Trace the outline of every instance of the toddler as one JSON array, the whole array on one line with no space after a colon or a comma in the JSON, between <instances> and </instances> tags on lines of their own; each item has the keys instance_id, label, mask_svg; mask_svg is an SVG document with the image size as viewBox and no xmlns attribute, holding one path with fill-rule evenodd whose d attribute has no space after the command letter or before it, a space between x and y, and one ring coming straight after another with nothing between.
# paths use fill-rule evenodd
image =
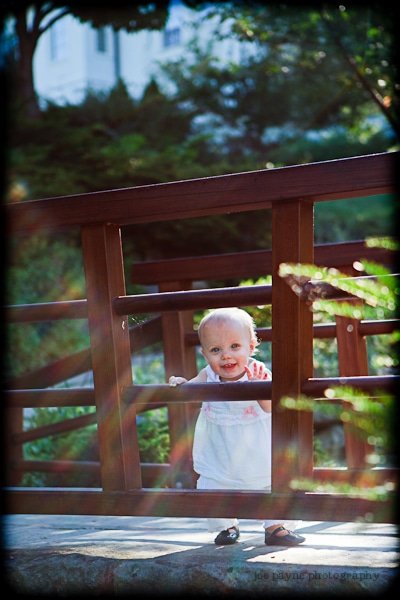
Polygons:
<instances>
[{"instance_id":1,"label":"toddler","mask_svg":"<svg viewBox=\"0 0 400 600\"><path fill-rule=\"evenodd\" d=\"M230 489L271 491L271 401L267 400L203 402L194 432L193 457L194 470L199 475L197 489ZM271 379L271 373L263 363L252 358L258 345L253 318L245 311L238 308L224 308L214 310L206 315L200 323L198 331L202 353L208 364L192 379L188 381L182 377L171 376L169 380L170 385L212 382L225 383L237 381L266 380ZM288 523L264 521L265 543L269 545L293 546L304 542L305 538L288 529ZM234 544L239 538L239 524L236 518L219 519L209 518L209 531L220 531L214 541L220 545Z\"/></svg>"}]
</instances>

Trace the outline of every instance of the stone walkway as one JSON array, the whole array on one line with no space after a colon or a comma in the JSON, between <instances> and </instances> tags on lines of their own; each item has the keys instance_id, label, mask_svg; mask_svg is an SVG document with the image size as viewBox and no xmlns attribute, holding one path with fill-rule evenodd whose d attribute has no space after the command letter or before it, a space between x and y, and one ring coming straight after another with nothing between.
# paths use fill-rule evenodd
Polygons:
<instances>
[{"instance_id":1,"label":"stone walkway","mask_svg":"<svg viewBox=\"0 0 400 600\"><path fill-rule=\"evenodd\" d=\"M218 547L213 542L213 536L205 530L205 519L153 517L120 517L56 515L5 515L3 519L3 536L6 551L5 566L6 579L11 591L23 594L66 596L76 593L102 595L138 594L156 595L200 593L212 597L240 592L252 597L261 594L266 597L291 595L295 597L319 595L324 597L350 594L372 596L385 594L398 583L399 550L396 525L386 524L323 522L303 522L297 530L306 537L306 542L295 548L269 547L264 545L262 524L254 520L242 520L240 524L241 535L239 543L228 547Z\"/></svg>"}]
</instances>

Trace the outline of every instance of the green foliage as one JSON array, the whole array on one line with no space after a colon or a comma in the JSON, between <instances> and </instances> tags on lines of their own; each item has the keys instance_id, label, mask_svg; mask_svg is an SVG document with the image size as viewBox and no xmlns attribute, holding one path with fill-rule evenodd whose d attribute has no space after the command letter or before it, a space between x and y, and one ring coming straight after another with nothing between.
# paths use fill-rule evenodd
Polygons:
<instances>
[{"instance_id":1,"label":"green foliage","mask_svg":"<svg viewBox=\"0 0 400 600\"><path fill-rule=\"evenodd\" d=\"M334 482L336 483L318 482L305 478L300 480L294 479L291 483L291 488L295 491L313 491L314 493L337 494L343 494L350 497L359 498L376 501L387 501L395 490L392 482L386 482L382 485L366 487L361 488L361 487L347 483Z\"/></svg>"},{"instance_id":2,"label":"green foliage","mask_svg":"<svg viewBox=\"0 0 400 600\"><path fill-rule=\"evenodd\" d=\"M166 259L182 256L200 256L206 254L213 254L244 251L269 246L271 238L271 212L266 210L258 212L258 218L254 219L254 213L242 213L227 215L215 215L215 216L156 223L151 225L151 235L149 235L149 226L140 224L125 227L123 233L125 246L128 253L134 252L141 260ZM238 283L237 277L233 282Z\"/></svg>"},{"instance_id":3,"label":"green foliage","mask_svg":"<svg viewBox=\"0 0 400 600\"><path fill-rule=\"evenodd\" d=\"M33 121L18 114L11 119L9 162L9 200L38 198L209 176L388 150L393 146L393 133L385 124L377 106L345 69L337 45L329 36L325 21L315 10L291 11L286 6L249 8L239 6L233 15L231 6L221 18L232 17L232 34L246 40L241 61L222 65L213 54L213 43L220 37L218 26L207 50L201 50L194 41L181 58L165 66L165 72L176 92L170 97L152 80L139 101L131 98L123 81L119 81L112 91L100 94L89 92L81 106L49 106ZM151 237L146 224L126 228L127 248L141 259L164 258L204 252L204 228L208 231L207 252L226 252L270 246L270 216L267 210L260 220L252 214L229 215L153 224ZM367 211L353 200L333 203L319 203L316 208L317 242L361 238L381 227L380 234L394 222L392 202L369 203ZM340 31L355 56L371 40L366 66L392 89L395 80L390 61L390 19L379 23L380 13L373 10L370 16L360 12L360 21L354 29L348 12L334 16L343 21ZM375 26L381 31L385 44L376 45ZM107 16L98 13L99 22ZM331 102L339 94L339 101Z\"/></svg>"},{"instance_id":4,"label":"green foliage","mask_svg":"<svg viewBox=\"0 0 400 600\"><path fill-rule=\"evenodd\" d=\"M380 195L364 198L352 198L347 200L320 202L315 205L315 243L328 243L370 238L380 236L395 235L396 213L396 198L392 195Z\"/></svg>"},{"instance_id":5,"label":"green foliage","mask_svg":"<svg viewBox=\"0 0 400 600\"><path fill-rule=\"evenodd\" d=\"M250 155L259 167L288 165L388 150L398 144L399 127L395 91L397 79L393 57L394 40L393 17L379 7L293 7L283 4L238 3L222 2L209 10L210 19L214 19L215 29L214 40L238 38L244 47L241 62L222 65L212 53L212 43L203 50L195 42L185 56L165 66L165 72L176 87L175 100L183 105L188 104L197 116L198 127L210 131L234 164Z\"/></svg>"},{"instance_id":6,"label":"green foliage","mask_svg":"<svg viewBox=\"0 0 400 600\"><path fill-rule=\"evenodd\" d=\"M38 234L27 237L21 237L9 241L9 262L6 280L6 303L13 305L81 299L86 296L81 252L78 238L73 234L59 234L56 238ZM48 322L32 323L13 323L7 327L7 343L8 351L5 355L5 369L6 377L13 377L35 369L63 356L88 346L89 340L86 320L57 320Z\"/></svg>"},{"instance_id":7,"label":"green foliage","mask_svg":"<svg viewBox=\"0 0 400 600\"><path fill-rule=\"evenodd\" d=\"M137 427L141 462L165 463L169 461L169 457L170 446L167 413L167 408L162 408L142 413L138 418Z\"/></svg>"},{"instance_id":8,"label":"green foliage","mask_svg":"<svg viewBox=\"0 0 400 600\"><path fill-rule=\"evenodd\" d=\"M338 370L337 347L336 339L314 339L313 344L313 357L314 375L317 377L325 377L336 376ZM321 317L321 322L327 322L327 318L323 319ZM318 316L322 316L320 312Z\"/></svg>"},{"instance_id":9,"label":"green foliage","mask_svg":"<svg viewBox=\"0 0 400 600\"><path fill-rule=\"evenodd\" d=\"M145 384L159 383L161 381L165 381L165 372L163 360L163 352L162 343L160 342L148 347L143 351L139 353L134 353L132 359L133 378L135 383L140 385Z\"/></svg>"},{"instance_id":10,"label":"green foliage","mask_svg":"<svg viewBox=\"0 0 400 600\"><path fill-rule=\"evenodd\" d=\"M335 417L352 426L359 436L366 440L376 450L367 457L372 466L382 465L389 461L397 440L393 425L396 421L396 405L394 396L379 390L369 394L347 386L337 386L324 390L325 400L309 398L303 395L295 398L287 397L281 399L281 405L287 409L302 410L320 413L326 417ZM398 280L383 266L364 261L360 266L363 271L375 276L374 280L363 280L355 282L335 269L322 269L313 265L289 264L281 263L279 275L287 279L290 286L295 293L301 294L303 285L309 280L326 282L353 295L363 303L355 305L351 303L325 300L314 300L311 307L315 311L331 315L342 315L358 319L372 317L371 310L381 319L393 317L398 304L400 290ZM386 499L393 490L391 483L366 490L355 486L330 484L326 485L306 480L297 480L292 482L293 489L302 489L315 491L338 492L377 500ZM398 245L393 239L369 240L368 245L398 249ZM383 361L384 366L397 367L399 362L396 356L387 361ZM391 336L392 347L398 339L398 332Z\"/></svg>"},{"instance_id":11,"label":"green foliage","mask_svg":"<svg viewBox=\"0 0 400 600\"><path fill-rule=\"evenodd\" d=\"M8 200L14 201L16 185L22 187L24 195L17 200L58 196L138 185L166 182L229 172L230 165L217 149L209 146L207 134L192 132L190 111L184 109L162 93L154 82L150 83L140 101L135 101L128 95L125 84L120 81L109 93L89 93L81 106L64 106L50 105L42 112L40 120L30 120L17 115L13 119L13 126L10 131Z\"/></svg>"},{"instance_id":12,"label":"green foliage","mask_svg":"<svg viewBox=\"0 0 400 600\"><path fill-rule=\"evenodd\" d=\"M331 315L338 315L360 319L372 318L376 315L380 318L393 318L399 298L400 290L398 278L390 273L385 267L376 265L367 261L359 262L360 268L369 275L375 275L374 279L363 277L355 279L342 273L337 269L333 268L318 267L313 265L281 263L279 270L279 275L287 280L292 290L299 295L303 295L303 284L310 280L314 285L316 296L311 298L313 310L322 312ZM318 285L319 281L328 284L362 300L362 304L354 304L350 302L337 302L333 300L324 299L322 290L322 297L318 299L319 291Z\"/></svg>"},{"instance_id":13,"label":"green foliage","mask_svg":"<svg viewBox=\"0 0 400 600\"><path fill-rule=\"evenodd\" d=\"M399 298L400 290L398 277L390 274L389 270L384 266L362 259L354 264L357 268L372 279L361 279L357 282L348 276L335 269L318 267L314 265L295 264L281 263L279 272L280 276L285 277L294 292L302 296L304 283L310 281L316 284L318 297L318 282L330 283L334 287L349 293L363 301L358 303L330 300L322 298L313 298L311 308L314 314L314 322L330 319L337 315L358 319L387 319L396 318L399 304ZM394 350L399 339L399 332L395 330L392 334L383 336L372 336L367 341L370 351L370 369L372 373L384 373L398 367L398 357ZM367 238L366 246L386 247L393 250L397 249L397 242L392 238ZM333 371L329 370L324 376L333 375Z\"/></svg>"},{"instance_id":14,"label":"green foliage","mask_svg":"<svg viewBox=\"0 0 400 600\"><path fill-rule=\"evenodd\" d=\"M142 29L149 30L156 30L160 29L165 25L168 14L169 3L165 0L153 0L150 2L143 0L140 2L127 4L126 1L114 0L111 6L97 2L94 7L92 2L60 2L63 6L66 4L72 14L84 22L89 22L93 27L97 28L110 25L117 30L121 29L130 32L134 32Z\"/></svg>"},{"instance_id":15,"label":"green foliage","mask_svg":"<svg viewBox=\"0 0 400 600\"><path fill-rule=\"evenodd\" d=\"M330 454L325 447L320 437L321 436L314 435L313 444L314 466L317 467L338 467L336 460L332 458ZM292 486L293 484L298 481L296 480L292 482Z\"/></svg>"},{"instance_id":16,"label":"green foliage","mask_svg":"<svg viewBox=\"0 0 400 600\"><path fill-rule=\"evenodd\" d=\"M74 234L58 234L56 238L41 234L36 234L29 237L10 239L9 246L9 267L13 270L7 283L7 303L14 304L21 302L32 303L43 301L52 302L80 298L84 295L85 285L82 259L79 241ZM31 269L26 269L29 264Z\"/></svg>"},{"instance_id":17,"label":"green foliage","mask_svg":"<svg viewBox=\"0 0 400 600\"><path fill-rule=\"evenodd\" d=\"M86 322L57 321L52 323L28 324L9 324L7 335L7 353L5 357L5 372L7 379L19 376L35 370L69 354L88 347L89 339Z\"/></svg>"},{"instance_id":18,"label":"green foliage","mask_svg":"<svg viewBox=\"0 0 400 600\"><path fill-rule=\"evenodd\" d=\"M362 391L346 386L334 386L325 390L324 395L326 401L300 396L295 399L287 397L281 399L281 405L288 409L304 410L322 414L331 417L336 417L344 423L350 423L358 429L362 437L372 445L379 446L383 452L389 453L393 448L394 441L392 428L388 427L395 415L395 399L390 395L377 391L377 397L371 397ZM373 463L378 460L376 456L372 456L369 462ZM345 401L345 405L336 401Z\"/></svg>"},{"instance_id":19,"label":"green foliage","mask_svg":"<svg viewBox=\"0 0 400 600\"><path fill-rule=\"evenodd\" d=\"M98 461L97 426L93 424L76 430L43 438L24 444L24 458L28 460L47 460ZM137 428L141 463L167 463L169 459L170 445L167 408L161 408L140 413L137 417ZM76 486L83 485L100 486L99 478L92 475L84 475L79 469L73 474L63 476L57 473L26 472L23 477L22 485L35 486L71 485ZM64 407L56 409L49 408L32 409L26 418L27 430L55 423L90 413L95 409L91 407ZM135 356L134 373L136 383L157 383L164 378L161 353L156 355L151 354L148 358L139 362Z\"/></svg>"},{"instance_id":20,"label":"green foliage","mask_svg":"<svg viewBox=\"0 0 400 600\"><path fill-rule=\"evenodd\" d=\"M394 251L399 251L399 245L398 241L394 238L388 237L370 237L365 240L366 247L378 247Z\"/></svg>"},{"instance_id":21,"label":"green foliage","mask_svg":"<svg viewBox=\"0 0 400 600\"><path fill-rule=\"evenodd\" d=\"M98 456L96 446L97 426L93 424L80 429L65 433L38 439L24 444L24 459L29 460L98 460ZM59 408L41 408L32 410L27 418L28 430L66 420L91 413L94 409L90 407L61 407ZM43 486L62 485L63 479L60 474L28 472L23 475L22 485L33 486ZM77 477L81 486L86 484L90 481L78 472Z\"/></svg>"}]
</instances>

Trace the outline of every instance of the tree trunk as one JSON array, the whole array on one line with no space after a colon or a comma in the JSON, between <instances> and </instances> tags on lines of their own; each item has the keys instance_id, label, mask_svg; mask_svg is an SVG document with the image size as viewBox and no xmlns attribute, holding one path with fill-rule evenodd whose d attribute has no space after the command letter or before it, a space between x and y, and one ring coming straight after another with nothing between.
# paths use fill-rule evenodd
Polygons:
<instances>
[{"instance_id":1,"label":"tree trunk","mask_svg":"<svg viewBox=\"0 0 400 600\"><path fill-rule=\"evenodd\" d=\"M33 57L39 35L37 31L33 29L29 31L26 25L26 11L22 9L16 17L16 31L18 38L18 44L19 48L17 65L16 82L17 102L21 104L25 116L32 118L38 118L40 113L37 96L34 88L33 71Z\"/></svg>"}]
</instances>

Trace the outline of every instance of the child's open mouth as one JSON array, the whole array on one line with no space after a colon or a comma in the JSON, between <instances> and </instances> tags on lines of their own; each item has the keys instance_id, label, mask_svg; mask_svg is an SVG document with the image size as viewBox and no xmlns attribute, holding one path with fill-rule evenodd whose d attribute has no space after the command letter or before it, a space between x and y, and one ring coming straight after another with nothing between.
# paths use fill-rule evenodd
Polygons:
<instances>
[{"instance_id":1,"label":"child's open mouth","mask_svg":"<svg viewBox=\"0 0 400 600\"><path fill-rule=\"evenodd\" d=\"M237 366L236 363L227 363L229 364L222 365L221 369L222 368L224 370L231 370L235 368Z\"/></svg>"}]
</instances>

